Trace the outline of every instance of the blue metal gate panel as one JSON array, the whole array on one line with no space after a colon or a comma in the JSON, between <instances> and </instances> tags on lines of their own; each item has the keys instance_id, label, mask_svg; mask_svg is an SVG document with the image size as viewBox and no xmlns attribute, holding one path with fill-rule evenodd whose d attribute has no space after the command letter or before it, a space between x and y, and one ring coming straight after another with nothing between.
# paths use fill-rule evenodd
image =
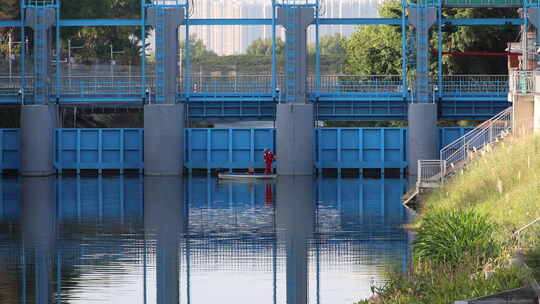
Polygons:
<instances>
[{"instance_id":1,"label":"blue metal gate panel","mask_svg":"<svg viewBox=\"0 0 540 304\"><path fill-rule=\"evenodd\" d=\"M439 129L439 148L441 149L451 143L455 140L459 138L471 130L475 128L471 127L445 127Z\"/></svg>"},{"instance_id":2,"label":"blue metal gate panel","mask_svg":"<svg viewBox=\"0 0 540 304\"><path fill-rule=\"evenodd\" d=\"M315 130L315 168L405 168L407 164L407 128L321 128ZM144 167L143 156L143 129L57 129L55 136L55 166L58 170L71 169L79 171L83 169L92 169L100 171L104 169L133 170L142 171ZM275 151L275 130L267 128L201 129L186 129L185 138L185 165L187 169L202 169L225 168L229 169L255 167L260 168L264 166L262 156L263 149L268 148ZM0 129L0 169L18 169L20 165L20 140L19 129ZM446 127L439 130L440 145L443 147L472 129L472 127Z\"/></svg>"},{"instance_id":3,"label":"blue metal gate panel","mask_svg":"<svg viewBox=\"0 0 540 304\"><path fill-rule=\"evenodd\" d=\"M0 129L0 170L14 170L19 169L20 165L20 155L19 151L20 143L20 136L19 129Z\"/></svg>"},{"instance_id":4,"label":"blue metal gate panel","mask_svg":"<svg viewBox=\"0 0 540 304\"><path fill-rule=\"evenodd\" d=\"M125 169L138 170L142 171L143 167L143 129L56 129L55 143L56 147L55 158L55 166L58 170L69 169L74 169L78 172L82 169L95 169L99 171L106 169L118 169L122 171Z\"/></svg>"},{"instance_id":5,"label":"blue metal gate panel","mask_svg":"<svg viewBox=\"0 0 540 304\"><path fill-rule=\"evenodd\" d=\"M404 128L322 128L314 130L318 145L316 149L316 168L406 168L406 133Z\"/></svg>"},{"instance_id":6,"label":"blue metal gate panel","mask_svg":"<svg viewBox=\"0 0 540 304\"><path fill-rule=\"evenodd\" d=\"M265 128L255 129L238 128L222 129L194 129L186 129L185 140L186 153L185 154L185 166L189 169L205 169L222 168L235 169L233 168L263 167L262 151L267 148L275 152L275 130Z\"/></svg>"}]
</instances>

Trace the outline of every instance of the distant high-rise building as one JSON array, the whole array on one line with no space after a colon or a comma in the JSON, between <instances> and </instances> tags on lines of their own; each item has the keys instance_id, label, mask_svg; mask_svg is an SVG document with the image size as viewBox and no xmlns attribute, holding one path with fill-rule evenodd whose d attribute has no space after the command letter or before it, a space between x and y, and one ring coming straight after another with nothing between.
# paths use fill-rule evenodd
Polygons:
<instances>
[{"instance_id":1,"label":"distant high-rise building","mask_svg":"<svg viewBox=\"0 0 540 304\"><path fill-rule=\"evenodd\" d=\"M272 37L271 26L210 26L190 26L190 34L201 40L209 50L213 51L219 55L233 55L245 53L248 47L254 40ZM194 15L190 18L201 19L231 19L242 18L247 19L272 18L272 5L271 0L194 0L195 10ZM378 16L378 6L386 0L321 0L321 6L322 18L374 18ZM320 36L340 34L346 38L356 30L357 26L345 25L326 25L320 27ZM312 26L308 32L308 42L315 42L315 32ZM277 36L284 41L284 30L278 26ZM180 35L181 40L185 37Z\"/></svg>"}]
</instances>

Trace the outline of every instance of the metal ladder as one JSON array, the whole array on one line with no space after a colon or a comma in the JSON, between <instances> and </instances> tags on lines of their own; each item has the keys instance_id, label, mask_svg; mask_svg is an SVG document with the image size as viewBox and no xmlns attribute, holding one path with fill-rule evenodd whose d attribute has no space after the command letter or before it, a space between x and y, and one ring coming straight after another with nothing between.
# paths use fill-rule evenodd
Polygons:
<instances>
[{"instance_id":1,"label":"metal ladder","mask_svg":"<svg viewBox=\"0 0 540 304\"><path fill-rule=\"evenodd\" d=\"M36 17L35 44L34 63L35 75L36 75L34 91L34 98L37 103L46 103L48 96L48 91L47 70L48 70L47 66L48 62L47 57L48 50L46 50L47 29L45 25L45 9L36 9Z\"/></svg>"},{"instance_id":2,"label":"metal ladder","mask_svg":"<svg viewBox=\"0 0 540 304\"><path fill-rule=\"evenodd\" d=\"M297 75L296 66L296 55L298 51L296 48L297 33L298 29L296 27L297 10L293 8L289 8L287 11L287 31L285 49L285 102L294 102L296 98L296 93L297 89L296 84L296 73Z\"/></svg>"},{"instance_id":3,"label":"metal ladder","mask_svg":"<svg viewBox=\"0 0 540 304\"><path fill-rule=\"evenodd\" d=\"M166 10L162 7L156 6L156 12L155 16L156 24L155 36L156 46L156 68L156 91L155 100L159 103L164 103L166 98L165 60L165 56L164 52L165 48L165 16Z\"/></svg>"}]
</instances>

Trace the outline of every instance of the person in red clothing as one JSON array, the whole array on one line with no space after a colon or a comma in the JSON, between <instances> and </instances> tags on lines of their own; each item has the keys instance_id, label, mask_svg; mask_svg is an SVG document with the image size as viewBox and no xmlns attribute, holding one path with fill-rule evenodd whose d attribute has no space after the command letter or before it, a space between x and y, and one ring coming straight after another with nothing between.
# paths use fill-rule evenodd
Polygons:
<instances>
[{"instance_id":1,"label":"person in red clothing","mask_svg":"<svg viewBox=\"0 0 540 304\"><path fill-rule=\"evenodd\" d=\"M266 149L264 151L264 156L263 156L265 164L265 174L272 174L272 165L276 158L276 154L275 156L270 150Z\"/></svg>"}]
</instances>

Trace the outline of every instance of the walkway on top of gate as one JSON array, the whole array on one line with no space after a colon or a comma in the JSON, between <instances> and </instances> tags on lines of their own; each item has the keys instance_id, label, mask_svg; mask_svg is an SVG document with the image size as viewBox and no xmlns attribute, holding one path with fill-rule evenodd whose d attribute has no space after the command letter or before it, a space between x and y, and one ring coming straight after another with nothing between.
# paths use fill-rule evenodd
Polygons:
<instances>
[{"instance_id":1,"label":"walkway on top of gate","mask_svg":"<svg viewBox=\"0 0 540 304\"><path fill-rule=\"evenodd\" d=\"M278 8L294 9L300 6L312 7L315 12L312 24L315 36L315 54L312 59L313 73L307 80L306 99L316 104L317 120L338 120L383 121L407 119L407 103L415 101L415 82L410 73L427 54L421 53L414 55L419 48L416 44L429 39L415 39L407 11L427 7L434 15L433 31L438 37L439 44L436 48L437 71L433 78L421 77L440 110L439 118L445 120L486 120L507 107L508 75L444 75L442 35L444 31L460 26L487 26L522 27L528 32L536 22L533 12L538 6L538 0L451 0L401 1L401 15L397 18L325 18L324 0L267 0L273 12L264 18L237 19L197 19L191 14L199 4L198 1L178 0L165 1L161 0L141 1L138 17L129 19L77 19L62 14L62 2L76 0L20 0L20 20L0 20L0 27L23 28L32 26L32 18L26 18L27 12L49 10L54 16L48 25L56 37L47 42L51 49L45 49L42 43L33 44L34 48L20 48L20 54L12 54L6 62L11 73L0 73L0 104L19 104L41 102L52 102L67 106L79 105L128 107L156 101L156 93L163 85L163 69L151 68L143 50L132 62L141 62L136 72L116 76L112 65L111 72L77 73L71 61L64 58L65 46L71 51L71 46L61 39L64 28L83 27L133 27L140 31L141 45L147 46L146 38L151 22L146 10L167 7L177 7L185 16L180 33L189 40L191 26L271 26L272 38L271 72L265 75L214 76L210 70L203 74L195 74L192 68L193 60L189 45L182 53L182 70L177 81L177 101L188 104L188 117L192 120L271 120L275 118L275 103L283 100L285 84L279 72L277 48ZM397 75L322 75L320 41L321 27L336 25L368 25L391 25L401 29L401 72ZM442 7L458 7L481 8L506 7L521 8L524 12L520 18L443 18ZM42 59L54 53L50 68L54 75L43 75ZM32 35L32 31L19 31L21 35L8 43L24 43ZM37 18L37 29L45 28L42 18ZM157 39L155 45L161 45L161 40ZM38 91L42 93L39 98L35 96Z\"/></svg>"},{"instance_id":2,"label":"walkway on top of gate","mask_svg":"<svg viewBox=\"0 0 540 304\"><path fill-rule=\"evenodd\" d=\"M407 167L407 128L320 128L314 130L316 147L314 169L331 168L358 168L392 168L403 169ZM144 169L143 148L143 129L57 129L55 139L55 167L59 170L99 170L136 170L140 172ZM266 148L275 151L275 129L240 128L220 129L191 128L185 130L185 166L188 170L197 169L244 169L250 167L263 168L262 151ZM20 145L19 129L0 129L0 170L18 170L20 161L19 149ZM439 128L441 148L461 136L471 128Z\"/></svg>"}]
</instances>

